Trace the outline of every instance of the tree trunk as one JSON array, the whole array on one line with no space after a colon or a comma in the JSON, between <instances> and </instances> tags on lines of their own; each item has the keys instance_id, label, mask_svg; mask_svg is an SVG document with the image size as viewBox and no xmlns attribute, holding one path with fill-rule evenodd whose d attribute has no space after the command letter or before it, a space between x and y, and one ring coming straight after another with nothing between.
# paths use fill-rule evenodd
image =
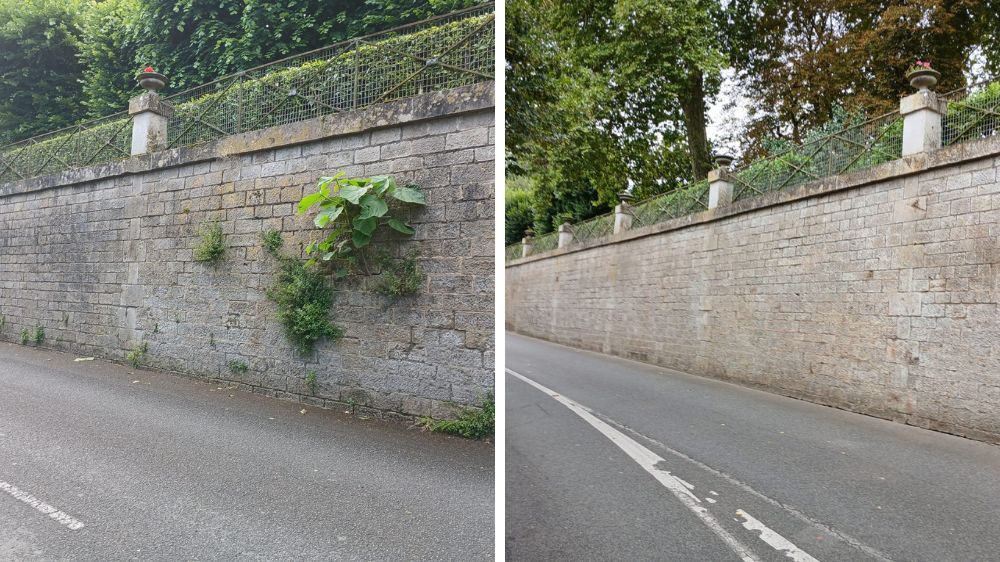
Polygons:
<instances>
[{"instance_id":1,"label":"tree trunk","mask_svg":"<svg viewBox=\"0 0 1000 562\"><path fill-rule=\"evenodd\" d=\"M680 97L688 142L693 177L695 181L701 180L706 178L708 171L712 169L712 163L708 148L705 113L706 112L703 83L703 75L700 69L694 68L688 71L685 84Z\"/></svg>"}]
</instances>

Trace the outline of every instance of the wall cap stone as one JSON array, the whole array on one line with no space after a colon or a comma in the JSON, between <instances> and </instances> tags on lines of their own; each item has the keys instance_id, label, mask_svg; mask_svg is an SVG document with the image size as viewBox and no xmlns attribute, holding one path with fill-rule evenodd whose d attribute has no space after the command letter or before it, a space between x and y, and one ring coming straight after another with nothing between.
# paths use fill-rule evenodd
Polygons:
<instances>
[{"instance_id":1,"label":"wall cap stone","mask_svg":"<svg viewBox=\"0 0 1000 562\"><path fill-rule=\"evenodd\" d=\"M490 109L495 105L494 82L490 81L426 94L367 107L363 109L335 114L227 137L195 147L183 147L134 156L129 159L87 167L70 169L54 174L10 182L0 185L0 199L13 195L35 192L59 187L182 166L206 161L290 146L387 127Z\"/></svg>"}]
</instances>

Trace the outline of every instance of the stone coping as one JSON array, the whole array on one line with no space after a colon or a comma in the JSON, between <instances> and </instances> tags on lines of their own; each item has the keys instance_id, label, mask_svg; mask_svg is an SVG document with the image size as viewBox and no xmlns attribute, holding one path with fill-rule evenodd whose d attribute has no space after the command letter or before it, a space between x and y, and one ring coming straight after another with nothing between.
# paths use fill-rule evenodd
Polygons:
<instances>
[{"instance_id":1,"label":"stone coping","mask_svg":"<svg viewBox=\"0 0 1000 562\"><path fill-rule=\"evenodd\" d=\"M825 178L806 183L791 189L774 191L731 204L669 220L649 226L628 230L621 233L558 249L509 261L505 263L506 268L608 245L618 244L641 238L712 222L762 209L891 180L1000 155L1000 135L953 145L930 152L905 157L864 170Z\"/></svg>"},{"instance_id":2,"label":"stone coping","mask_svg":"<svg viewBox=\"0 0 1000 562\"><path fill-rule=\"evenodd\" d=\"M0 199L13 195L35 192L59 187L141 173L300 144L382 128L493 108L495 83L490 81L471 85L434 92L372 106L358 110L328 115L251 132L228 136L202 145L176 148L131 157L124 160L87 167L70 169L54 174L15 181L0 185Z\"/></svg>"}]
</instances>

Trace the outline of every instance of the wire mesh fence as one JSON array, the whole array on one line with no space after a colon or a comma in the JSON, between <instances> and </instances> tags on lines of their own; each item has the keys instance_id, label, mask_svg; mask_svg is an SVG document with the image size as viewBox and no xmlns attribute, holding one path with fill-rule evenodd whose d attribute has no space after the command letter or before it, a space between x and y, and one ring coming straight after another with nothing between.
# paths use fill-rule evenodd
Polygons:
<instances>
[{"instance_id":1,"label":"wire mesh fence","mask_svg":"<svg viewBox=\"0 0 1000 562\"><path fill-rule=\"evenodd\" d=\"M738 168L729 175L734 186L733 200L736 201L769 192L790 188L813 180L869 168L902 157L903 120L897 111L866 120L856 118L849 124L832 132L822 132L800 144L791 146L769 157L749 163Z\"/></svg>"},{"instance_id":2,"label":"wire mesh fence","mask_svg":"<svg viewBox=\"0 0 1000 562\"><path fill-rule=\"evenodd\" d=\"M558 248L558 232L553 232L534 237L532 244L531 254L535 254L550 251Z\"/></svg>"},{"instance_id":3,"label":"wire mesh fence","mask_svg":"<svg viewBox=\"0 0 1000 562\"><path fill-rule=\"evenodd\" d=\"M806 182L854 171L865 169L902 157L902 118L897 111L870 119L858 117L849 118L846 125L841 122L801 144L787 146L772 156L746 164L728 175L734 186L733 201L740 200L773 191L788 189ZM633 228L652 225L709 209L709 182L701 180L631 205L630 212L634 219ZM573 225L573 245L611 235L614 229L614 212ZM520 244L508 246L507 260L521 257ZM551 248L539 244L537 237L531 253L538 254Z\"/></svg>"},{"instance_id":4,"label":"wire mesh fence","mask_svg":"<svg viewBox=\"0 0 1000 562\"><path fill-rule=\"evenodd\" d=\"M664 194L655 196L632 206L631 212L635 222L639 226L647 226L703 210L708 208L709 183L704 180L690 185L681 187Z\"/></svg>"},{"instance_id":5,"label":"wire mesh fence","mask_svg":"<svg viewBox=\"0 0 1000 562\"><path fill-rule=\"evenodd\" d=\"M947 111L942 120L942 145L946 146L962 142L989 137L1000 132L1000 82L975 84L944 94L947 104Z\"/></svg>"},{"instance_id":6,"label":"wire mesh fence","mask_svg":"<svg viewBox=\"0 0 1000 562\"><path fill-rule=\"evenodd\" d=\"M70 168L99 164L129 158L131 148L131 120L125 111L97 119L0 147L0 183L14 181L58 172Z\"/></svg>"},{"instance_id":7,"label":"wire mesh fence","mask_svg":"<svg viewBox=\"0 0 1000 562\"><path fill-rule=\"evenodd\" d=\"M505 261L509 261L520 258L523 252L521 243L515 243L505 247Z\"/></svg>"},{"instance_id":8,"label":"wire mesh fence","mask_svg":"<svg viewBox=\"0 0 1000 562\"><path fill-rule=\"evenodd\" d=\"M489 3L316 50L241 72L169 97L176 110L168 125L168 142L170 147L193 145L230 135L356 109L425 93L494 79L495 12L493 4Z\"/></svg>"},{"instance_id":9,"label":"wire mesh fence","mask_svg":"<svg viewBox=\"0 0 1000 562\"><path fill-rule=\"evenodd\" d=\"M570 246L577 245L592 240L598 239L613 234L614 228L615 214L611 212L572 225L572 239ZM533 238L529 256L552 250L558 248L559 232L550 232ZM522 243L517 243L506 246L505 257L506 261L522 258Z\"/></svg>"},{"instance_id":10,"label":"wire mesh fence","mask_svg":"<svg viewBox=\"0 0 1000 562\"><path fill-rule=\"evenodd\" d=\"M583 221L572 226L573 244L577 244L611 235L614 231L615 214L611 212Z\"/></svg>"}]
</instances>

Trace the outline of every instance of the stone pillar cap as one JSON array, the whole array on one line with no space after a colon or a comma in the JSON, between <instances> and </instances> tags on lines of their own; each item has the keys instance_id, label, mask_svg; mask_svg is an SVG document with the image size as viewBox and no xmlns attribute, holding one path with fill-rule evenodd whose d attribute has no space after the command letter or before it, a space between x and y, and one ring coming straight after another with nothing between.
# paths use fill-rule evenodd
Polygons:
<instances>
[{"instance_id":1,"label":"stone pillar cap","mask_svg":"<svg viewBox=\"0 0 1000 562\"><path fill-rule=\"evenodd\" d=\"M730 171L726 168L714 168L716 169L709 170L707 174L707 180L709 183L713 183L721 181L729 181Z\"/></svg>"},{"instance_id":2,"label":"stone pillar cap","mask_svg":"<svg viewBox=\"0 0 1000 562\"><path fill-rule=\"evenodd\" d=\"M928 109L942 115L947 113L947 100L939 97L934 91L919 91L915 93L901 98L900 103L900 114L904 116L924 109Z\"/></svg>"},{"instance_id":3,"label":"stone pillar cap","mask_svg":"<svg viewBox=\"0 0 1000 562\"><path fill-rule=\"evenodd\" d=\"M146 92L129 100L129 115L134 115L146 112L151 112L168 118L173 116L173 106L162 98L161 96L154 92Z\"/></svg>"}]
</instances>

